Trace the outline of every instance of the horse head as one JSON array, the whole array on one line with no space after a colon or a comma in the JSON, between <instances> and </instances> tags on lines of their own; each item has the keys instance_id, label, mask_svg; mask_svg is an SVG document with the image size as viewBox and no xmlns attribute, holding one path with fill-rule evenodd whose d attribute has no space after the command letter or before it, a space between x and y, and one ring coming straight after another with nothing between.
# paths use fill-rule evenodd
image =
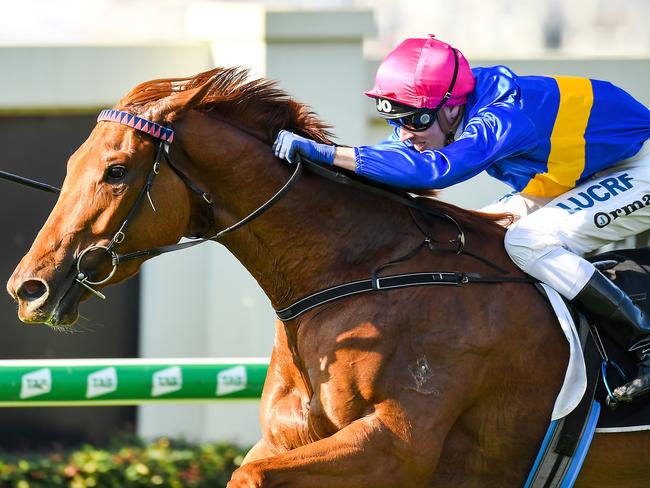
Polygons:
<instances>
[{"instance_id":1,"label":"horse head","mask_svg":"<svg viewBox=\"0 0 650 488\"><path fill-rule=\"evenodd\" d=\"M88 298L100 288L120 281L136 273L143 260L122 263L119 267L110 259L116 255L112 249L119 245L120 252L129 252L178 242L181 237L194 234L197 224L191 215L192 198L184 183L170 167L160 163L171 140L164 135L174 133L167 127L206 93L210 86L206 85L174 91L170 80L157 80L151 84L138 86L115 107L139 113L140 117L132 117L130 125L120 121L119 115L127 112L106 110L87 139L68 160L66 177L56 205L27 253L18 264L7 285L8 292L17 301L19 318L25 323L45 323L55 326L69 325L77 321L79 302ZM169 87L168 96L160 97L165 84ZM135 107L132 100L137 97L146 99ZM138 231L128 232L125 223ZM149 123L149 130L143 130L143 123Z\"/></svg>"}]
</instances>

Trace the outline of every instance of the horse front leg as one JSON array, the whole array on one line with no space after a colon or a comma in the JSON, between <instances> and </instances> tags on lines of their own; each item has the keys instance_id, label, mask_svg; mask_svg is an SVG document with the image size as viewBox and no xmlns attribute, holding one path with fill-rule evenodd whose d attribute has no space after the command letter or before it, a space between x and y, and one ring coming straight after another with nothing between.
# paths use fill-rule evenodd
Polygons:
<instances>
[{"instance_id":1,"label":"horse front leg","mask_svg":"<svg viewBox=\"0 0 650 488\"><path fill-rule=\"evenodd\" d=\"M249 462L234 472L227 488L268 488L284 486L313 487L361 488L365 487L426 486L436 466L441 450L444 435L431 436L426 446L416 446L409 432L408 422L385 416L376 412L353 422L332 436L278 455Z\"/></svg>"},{"instance_id":2,"label":"horse front leg","mask_svg":"<svg viewBox=\"0 0 650 488\"><path fill-rule=\"evenodd\" d=\"M268 443L265 439L261 439L248 451L242 462L242 466L249 463L257 460L266 458L271 457L275 455L277 451L271 448Z\"/></svg>"}]
</instances>

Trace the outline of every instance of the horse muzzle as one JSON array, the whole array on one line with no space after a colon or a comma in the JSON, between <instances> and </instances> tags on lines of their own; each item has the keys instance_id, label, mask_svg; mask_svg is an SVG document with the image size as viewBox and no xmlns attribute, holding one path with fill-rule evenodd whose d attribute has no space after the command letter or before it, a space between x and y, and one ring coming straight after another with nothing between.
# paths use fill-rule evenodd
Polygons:
<instances>
[{"instance_id":1,"label":"horse muzzle","mask_svg":"<svg viewBox=\"0 0 650 488\"><path fill-rule=\"evenodd\" d=\"M72 286L74 281L65 280L67 286L53 287L48 281L36 276L22 275L15 272L7 284L7 291L18 304L18 316L21 321L28 324L45 324L55 326L66 326L74 324L78 318L78 307L85 290L82 286ZM60 293L55 293L53 289L61 289Z\"/></svg>"}]
</instances>

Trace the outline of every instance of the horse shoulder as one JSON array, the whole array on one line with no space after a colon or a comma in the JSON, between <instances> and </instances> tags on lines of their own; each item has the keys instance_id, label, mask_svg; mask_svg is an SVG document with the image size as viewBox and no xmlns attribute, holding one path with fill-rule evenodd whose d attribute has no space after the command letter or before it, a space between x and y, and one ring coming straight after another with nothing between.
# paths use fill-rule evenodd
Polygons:
<instances>
[{"instance_id":1,"label":"horse shoulder","mask_svg":"<svg viewBox=\"0 0 650 488\"><path fill-rule=\"evenodd\" d=\"M441 396L441 391L449 390L452 379L440 371L448 366L439 367L435 360L441 348L446 349L447 344L431 347L426 333L420 334L425 327L415 327L414 321L419 320L400 307L374 307L379 313L363 313L361 305L370 299L351 299L346 305L330 309L329 313L320 314L302 326L299 338L299 345L313 390L309 413L310 427L318 439L338 432L357 420L381 413L382 421L393 424L397 430L407 429L413 420L413 410L431 419L430 411L452 396L449 392ZM377 297L371 300L384 301L386 297Z\"/></svg>"},{"instance_id":2,"label":"horse shoulder","mask_svg":"<svg viewBox=\"0 0 650 488\"><path fill-rule=\"evenodd\" d=\"M382 380L383 373L389 365L388 360L395 345L386 339L378 325L372 321L358 321L335 320L310 329L314 332L301 335L300 347L305 349L304 361L314 392L310 404L310 418L312 427L319 438L331 435L371 411L379 398L383 395Z\"/></svg>"},{"instance_id":3,"label":"horse shoulder","mask_svg":"<svg viewBox=\"0 0 650 488\"><path fill-rule=\"evenodd\" d=\"M276 336L261 402L261 418L263 438L257 449L260 453L284 452L329 436L372 411L380 386L381 372L386 366L385 360L393 346L382 338L372 322L364 322L350 326L344 322L334 322L311 327L316 324L304 324L299 335L298 346L300 357L297 363L290 350L284 325L279 321L276 325Z\"/></svg>"}]
</instances>

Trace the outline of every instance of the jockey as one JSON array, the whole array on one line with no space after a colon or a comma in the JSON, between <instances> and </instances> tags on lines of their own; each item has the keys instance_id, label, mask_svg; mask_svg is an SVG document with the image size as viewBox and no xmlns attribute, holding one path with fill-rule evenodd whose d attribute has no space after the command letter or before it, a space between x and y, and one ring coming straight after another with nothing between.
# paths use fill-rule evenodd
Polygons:
<instances>
[{"instance_id":1,"label":"jockey","mask_svg":"<svg viewBox=\"0 0 650 488\"><path fill-rule=\"evenodd\" d=\"M619 345L637 354L639 365L637 378L614 391L618 400L629 401L650 391L650 324L629 297L581 256L606 244L650 229L650 110L621 89L607 82L575 77L518 76L505 66L471 68L460 51L432 36L405 40L388 54L377 71L375 87L365 94L375 99L378 114L393 127L391 136L375 146L339 147L319 143L287 131L281 131L273 146L276 156L291 161L296 153L322 164L338 166L382 183L406 189L439 189L454 185L484 171L512 187L515 191L482 210L486 212L510 212L516 219L506 232L505 247L510 257L523 271L545 283L587 311Z\"/></svg>"}]
</instances>

